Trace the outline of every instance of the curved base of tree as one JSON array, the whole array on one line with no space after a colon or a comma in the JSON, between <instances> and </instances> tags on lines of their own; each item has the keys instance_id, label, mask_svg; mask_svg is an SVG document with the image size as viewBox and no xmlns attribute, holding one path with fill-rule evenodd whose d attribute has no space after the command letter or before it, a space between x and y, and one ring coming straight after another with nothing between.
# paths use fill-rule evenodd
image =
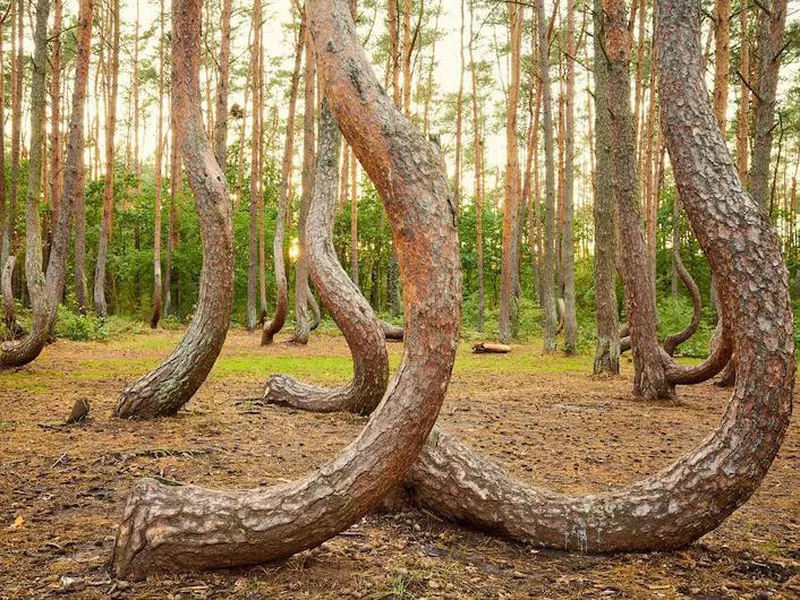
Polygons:
<instances>
[{"instance_id":1,"label":"curved base of tree","mask_svg":"<svg viewBox=\"0 0 800 600\"><path fill-rule=\"evenodd\" d=\"M384 336L386 340L399 341L403 341L404 337L404 332L403 328L391 324L385 321L380 321L380 326L382 330Z\"/></svg>"},{"instance_id":2,"label":"curved base of tree","mask_svg":"<svg viewBox=\"0 0 800 600\"><path fill-rule=\"evenodd\" d=\"M735 385L736 381L736 356L731 356L730 360L721 371L719 379L714 384L720 387L731 387Z\"/></svg>"},{"instance_id":3,"label":"curved base of tree","mask_svg":"<svg viewBox=\"0 0 800 600\"><path fill-rule=\"evenodd\" d=\"M702 302L699 288L689 272L685 267L679 253L676 251L674 263L678 274L681 280L689 291L692 298L693 310L691 321L689 325L682 331L671 335L666 338L663 344L664 351L670 356L674 356L677 347L689 340L695 334L699 327L702 313Z\"/></svg>"},{"instance_id":4,"label":"curved base of tree","mask_svg":"<svg viewBox=\"0 0 800 600\"><path fill-rule=\"evenodd\" d=\"M395 109L371 70L351 18L348 0L317 0L305 6L330 107L355 153L385 202L403 269L407 334L403 364L362 433L337 458L299 481L251 491L225 492L193 487L168 487L146 479L138 482L126 503L112 564L118 577L141 578L153 570L197 570L258 563L278 559L317 545L348 527L379 504L383 496L403 479L432 428L446 391L457 348L461 289L455 212L444 168L429 142ZM173 35L178 81L192 81L195 118L199 115L200 0L174 0L173 5Z\"/></svg>"},{"instance_id":5,"label":"curved base of tree","mask_svg":"<svg viewBox=\"0 0 800 600\"><path fill-rule=\"evenodd\" d=\"M182 56L174 59L172 77L173 105L176 116L178 141L200 218L203 247L203 261L197 310L184 337L178 346L160 366L128 386L121 394L114 411L117 417L146 419L174 415L189 401L206 378L221 351L228 331L233 300L234 252L231 210L225 177L220 168L205 130L200 107L195 104L195 96L200 96L197 78L197 57ZM185 1L181 10L187 10Z\"/></svg>"},{"instance_id":6,"label":"curved base of tree","mask_svg":"<svg viewBox=\"0 0 800 600\"><path fill-rule=\"evenodd\" d=\"M27 333L19 324L16 319L13 290L12 285L12 278L16 260L16 256L9 256L3 269L2 279L3 285L2 294L3 296L4 324L8 334L8 341L18 340L24 337Z\"/></svg>"}]
</instances>

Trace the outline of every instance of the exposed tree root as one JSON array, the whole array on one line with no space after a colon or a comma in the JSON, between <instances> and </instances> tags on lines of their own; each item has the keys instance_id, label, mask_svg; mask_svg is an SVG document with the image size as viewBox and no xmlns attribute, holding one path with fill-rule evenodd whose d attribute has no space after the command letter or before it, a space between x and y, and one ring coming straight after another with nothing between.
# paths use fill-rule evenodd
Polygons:
<instances>
[{"instance_id":1,"label":"exposed tree root","mask_svg":"<svg viewBox=\"0 0 800 600\"><path fill-rule=\"evenodd\" d=\"M385 321L380 321L380 325L386 340L399 341L403 341L404 337L404 332L403 328L391 324Z\"/></svg>"}]
</instances>

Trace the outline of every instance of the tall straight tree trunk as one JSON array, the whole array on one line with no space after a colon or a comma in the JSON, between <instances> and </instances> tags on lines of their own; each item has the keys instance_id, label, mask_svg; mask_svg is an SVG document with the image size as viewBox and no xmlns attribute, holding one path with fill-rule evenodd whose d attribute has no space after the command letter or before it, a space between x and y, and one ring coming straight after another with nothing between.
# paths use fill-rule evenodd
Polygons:
<instances>
[{"instance_id":1,"label":"tall straight tree trunk","mask_svg":"<svg viewBox=\"0 0 800 600\"><path fill-rule=\"evenodd\" d=\"M61 119L60 113L61 101L61 52L62 14L62 0L55 0L53 4L54 10L54 26L51 36L52 40L50 58L51 71L50 88L50 119L51 125L49 150L50 164L49 189L51 201L50 219L54 230L58 219L59 204L61 195L61 137L60 133Z\"/></svg>"},{"instance_id":2,"label":"tall straight tree trunk","mask_svg":"<svg viewBox=\"0 0 800 600\"><path fill-rule=\"evenodd\" d=\"M260 153L263 140L261 124L261 74L260 51L262 35L261 31L262 13L262 5L261 0L254 0L252 17L253 23L253 42L251 46L251 101L251 167L249 191L249 227L247 297L247 329L252 332L257 327L258 319L257 296L258 291L259 257L258 249L259 241L259 205Z\"/></svg>"},{"instance_id":3,"label":"tall straight tree trunk","mask_svg":"<svg viewBox=\"0 0 800 600\"><path fill-rule=\"evenodd\" d=\"M555 243L555 175L553 130L548 38L543 0L536 0L537 24L540 75L542 90L542 121L545 156L545 229L543 259L543 280L541 294L541 302L544 315L543 344L545 352L554 352L556 348L556 321L554 293L556 262Z\"/></svg>"},{"instance_id":4,"label":"tall straight tree trunk","mask_svg":"<svg viewBox=\"0 0 800 600\"><path fill-rule=\"evenodd\" d=\"M610 109L612 165L612 181L619 219L621 271L626 290L628 314L635 371L634 394L649 399L672 398L673 389L666 377L657 336L654 277L645 243L639 202L636 151L633 122L630 107L630 79L629 72L631 40L624 0L604 0L604 42L608 60L607 105Z\"/></svg>"},{"instance_id":5,"label":"tall straight tree trunk","mask_svg":"<svg viewBox=\"0 0 800 600\"><path fill-rule=\"evenodd\" d=\"M410 90L410 85L401 87L400 81L402 69L405 65L406 47L401 50L400 41L400 27L398 11L399 0L388 0L388 24L391 47L391 69L393 93L392 95L395 106L407 116L410 109L410 94L408 103L405 102L405 90ZM399 274L393 241L390 254L387 278L387 294L389 298L389 307L392 314L397 317L401 311L400 293L398 281ZM410 7L404 13L410 17Z\"/></svg>"},{"instance_id":6,"label":"tall straight tree trunk","mask_svg":"<svg viewBox=\"0 0 800 600\"><path fill-rule=\"evenodd\" d=\"M758 29L757 60L758 80L755 100L753 150L749 179L751 196L765 211L770 212L769 175L774 126L774 116L776 101L776 94L781 57L781 52L785 50L783 40L787 4L786 0L763 0L761 4Z\"/></svg>"},{"instance_id":7,"label":"tall straight tree trunk","mask_svg":"<svg viewBox=\"0 0 800 600\"><path fill-rule=\"evenodd\" d=\"M564 319L565 353L571 355L577 353L577 341L578 329L576 309L574 251L573 229L574 213L574 123L575 61L577 54L577 48L574 30L575 26L574 3L570 0L567 4L566 42L567 54L565 58L566 84L564 137L565 137L564 180L564 223L561 254L565 309Z\"/></svg>"},{"instance_id":8,"label":"tall straight tree trunk","mask_svg":"<svg viewBox=\"0 0 800 600\"><path fill-rule=\"evenodd\" d=\"M475 166L474 184L475 188L476 223L476 245L478 300L477 320L476 327L477 331L482 332L484 327L485 297L483 231L483 175L482 152L481 120L479 108L479 82L473 47L475 38L474 25L475 19L474 0L469 0L470 14L470 24L468 50L469 52L472 93L473 147Z\"/></svg>"},{"instance_id":9,"label":"tall straight tree trunk","mask_svg":"<svg viewBox=\"0 0 800 600\"><path fill-rule=\"evenodd\" d=\"M305 222L313 191L315 156L315 132L314 127L316 103L315 90L316 69L314 56L311 50L310 33L306 30L305 71L304 147L302 178L302 190L300 210L298 220L299 236L299 254L295 268L295 329L293 339L295 343L306 344L311 330L311 325L309 313L309 298L311 294L308 277L307 251L305 241Z\"/></svg>"},{"instance_id":10,"label":"tall straight tree trunk","mask_svg":"<svg viewBox=\"0 0 800 600\"><path fill-rule=\"evenodd\" d=\"M115 415L124 418L149 418L174 415L188 402L206 378L221 351L229 327L233 298L235 260L233 239L232 208L228 195L227 183L214 155L213 147L204 126L200 101L201 93L199 80L201 0L177 0L172 4L173 24L173 51L171 89L172 98L171 107L179 148L185 162L189 184L193 191L202 233L203 260L197 309L182 341L160 366L125 388L115 407Z\"/></svg>"},{"instance_id":11,"label":"tall straight tree trunk","mask_svg":"<svg viewBox=\"0 0 800 600\"><path fill-rule=\"evenodd\" d=\"M153 313L151 319L151 328L157 328L162 314L163 300L163 289L161 263L162 233L162 202L163 180L162 170L164 138L163 127L164 99L164 60L165 56L164 45L164 0L160 0L159 17L159 38L158 107L156 130L157 134L155 153L155 189L154 212L154 250L153 259L154 277L153 300Z\"/></svg>"},{"instance_id":12,"label":"tall straight tree trunk","mask_svg":"<svg viewBox=\"0 0 800 600\"><path fill-rule=\"evenodd\" d=\"M0 295L4 294L4 272L9 250L7 246L8 241L6 236L7 228L7 196L6 192L5 159L6 146L5 141L5 111L6 99L5 76L4 71L0 79L0 173L4 174L0 180ZM4 23L0 21L0 65L5 65L3 42L5 34L4 29ZM10 9L10 15L13 22L13 0Z\"/></svg>"},{"instance_id":13,"label":"tall straight tree trunk","mask_svg":"<svg viewBox=\"0 0 800 600\"><path fill-rule=\"evenodd\" d=\"M728 82L730 67L730 42L731 0L715 0L715 66L713 96L714 111L721 131L724 137L726 133L728 89ZM745 38L742 43L747 43Z\"/></svg>"},{"instance_id":14,"label":"tall straight tree trunk","mask_svg":"<svg viewBox=\"0 0 800 600\"><path fill-rule=\"evenodd\" d=\"M177 299L173 298L172 291L177 274L173 268L173 259L178 240L178 227L177 196L182 187L182 177L180 144L178 136L178 127L173 105L170 109L171 126L170 130L171 138L170 150L171 154L170 163L170 199L168 215L167 248L165 270L165 291L164 314L170 314L177 313Z\"/></svg>"},{"instance_id":15,"label":"tall straight tree trunk","mask_svg":"<svg viewBox=\"0 0 800 600\"><path fill-rule=\"evenodd\" d=\"M118 92L119 74L120 40L120 5L119 0L112 0L110 21L112 44L110 49L111 55L109 67L110 88L107 92L107 99L105 119L106 169L105 173L102 216L95 271L94 286L94 294L95 310L98 315L104 318L108 313L108 308L105 291L105 286L108 250L112 236L114 204L114 168L115 154L116 108Z\"/></svg>"},{"instance_id":16,"label":"tall straight tree trunk","mask_svg":"<svg viewBox=\"0 0 800 600\"><path fill-rule=\"evenodd\" d=\"M749 148L748 144L749 134L750 92L748 85L748 80L750 76L750 50L747 0L743 0L739 12L740 35L739 102L737 113L736 140L736 164L740 180L744 186L748 188L748 170Z\"/></svg>"},{"instance_id":17,"label":"tall straight tree trunk","mask_svg":"<svg viewBox=\"0 0 800 600\"><path fill-rule=\"evenodd\" d=\"M141 178L142 172L140 156L139 134L140 112L139 75L139 59L140 17L140 0L136 0L136 17L134 38L133 81L133 163L134 173L136 178L137 190L141 188ZM163 42L159 40L159 46ZM157 141L160 145L161 140Z\"/></svg>"},{"instance_id":18,"label":"tall straight tree trunk","mask_svg":"<svg viewBox=\"0 0 800 600\"><path fill-rule=\"evenodd\" d=\"M461 205L462 155L463 106L464 86L465 56L464 49L465 21L465 4L466 0L460 0L460 56L459 83L456 106L456 141L455 154L454 177L454 196L457 207Z\"/></svg>"},{"instance_id":19,"label":"tall straight tree trunk","mask_svg":"<svg viewBox=\"0 0 800 600\"><path fill-rule=\"evenodd\" d=\"M610 110L608 103L608 68L604 45L603 0L594 0L594 68L595 94L595 155L596 159L593 214L595 231L594 275L595 283L595 301L597 328L597 341L593 369L594 374L619 375L620 342L615 279L616 268L617 222L612 173L613 156L612 152Z\"/></svg>"},{"instance_id":20,"label":"tall straight tree trunk","mask_svg":"<svg viewBox=\"0 0 800 600\"><path fill-rule=\"evenodd\" d=\"M306 34L305 10L301 14L295 53L295 61L290 85L288 111L278 202L273 250L276 287L276 299L275 312L271 321L266 322L262 334L262 345L272 344L275 335L283 328L288 310L288 283L286 273L286 257L284 240L289 199L289 190L293 166L294 148L294 135L296 108L301 71L303 50Z\"/></svg>"},{"instance_id":21,"label":"tall straight tree trunk","mask_svg":"<svg viewBox=\"0 0 800 600\"><path fill-rule=\"evenodd\" d=\"M151 479L139 480L127 501L113 556L114 571L118 577L142 578L155 569L205 569L217 567L255 564L288 556L316 546L356 522L379 504L385 494L404 477L432 428L442 402L454 360L460 312L456 300L461 294L455 214L445 174L429 142L393 109L370 68L350 18L347 0L319 0L308 3L309 27L313 32L332 110L360 161L387 203L405 279L407 339L405 359L387 395L372 416L363 432L336 458L302 480L260 490L229 492L211 491L192 486L163 486ZM199 1L175 0L175 45L180 51L188 41L196 41L199 24ZM200 48L198 39L190 49L196 67ZM419 165L402 158L410 155L419 157ZM438 260L427 260L435 252Z\"/></svg>"},{"instance_id":22,"label":"tall straight tree trunk","mask_svg":"<svg viewBox=\"0 0 800 600\"><path fill-rule=\"evenodd\" d=\"M350 185L351 228L351 279L357 288L360 287L359 278L359 249L358 226L358 180L357 176L358 168L358 160L353 152L351 158L349 175L351 180Z\"/></svg>"},{"instance_id":23,"label":"tall straight tree trunk","mask_svg":"<svg viewBox=\"0 0 800 600\"><path fill-rule=\"evenodd\" d=\"M523 15L523 8L512 2L508 5L509 15L510 67L510 80L508 88L506 114L506 158L503 215L503 247L499 317L499 340L507 345L513 338L517 322L517 302L515 286L519 257L517 231L520 196L519 183L519 164L517 134L517 108L520 86L520 63Z\"/></svg>"},{"instance_id":24,"label":"tall straight tree trunk","mask_svg":"<svg viewBox=\"0 0 800 600\"><path fill-rule=\"evenodd\" d=\"M19 184L19 175L21 143L23 52L23 0L12 0L12 55L10 59L13 64L11 71L11 158L8 209L6 215L6 228L3 233L2 250L3 268L9 256L17 252L16 229L17 207ZM12 289L10 285L3 289Z\"/></svg>"},{"instance_id":25,"label":"tall straight tree trunk","mask_svg":"<svg viewBox=\"0 0 800 600\"><path fill-rule=\"evenodd\" d=\"M224 174L227 170L227 136L229 77L231 44L231 24L232 0L223 0L221 16L221 34L219 64L219 78L216 93L216 116L214 132L214 140L215 156Z\"/></svg>"}]
</instances>

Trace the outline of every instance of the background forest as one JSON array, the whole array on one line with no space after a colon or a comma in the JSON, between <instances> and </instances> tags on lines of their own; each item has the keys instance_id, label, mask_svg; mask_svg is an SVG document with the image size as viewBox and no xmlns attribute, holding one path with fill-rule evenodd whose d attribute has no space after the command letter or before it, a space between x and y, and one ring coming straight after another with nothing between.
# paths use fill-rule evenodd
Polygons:
<instances>
[{"instance_id":1,"label":"background forest","mask_svg":"<svg viewBox=\"0 0 800 600\"><path fill-rule=\"evenodd\" d=\"M464 330L496 335L502 296L519 305L510 315L513 338L524 339L540 334L539 300L544 259L541 250L545 233L544 142L539 130L542 102L533 20L510 26L508 4L481 0L378 3L368 0L358 5L358 25L371 58L404 112L441 147L458 203L464 302ZM194 312L202 260L198 216L170 134L170 18L164 2L108 0L96 5L86 110L86 165L85 232L77 229L86 256L70 255L64 304L59 313L58 334L75 339L103 339L111 328L152 320L157 276L163 277L162 327L180 327ZM313 158L303 151L303 129L318 100L304 82L308 67L296 60L301 19L298 8L286 1L265 5L213 0L204 4L203 103L209 133L218 130L221 41L218 24L229 18L230 32L225 165L233 208L236 255L235 324L254 327L252 307L259 306L258 320L272 314L276 293L272 251L282 175L282 154L288 132L294 137L285 241L290 288L294 290L303 171ZM592 14L589 5L547 5L556 179L556 288L563 297L564 274L573 268L579 346L590 349L595 335L593 186L595 162L593 139ZM704 296L700 333L682 347L684 355L705 355L715 321L708 265L675 201L675 187L657 122L652 46L654 17L650 2L633 5L634 32L632 66L642 216L656 279L661 334L680 330L691 318L692 300L675 273L673 247L677 249ZM24 265L25 201L29 148L31 5L15 0L3 9L1 103L3 259L11 253ZM345 146L341 159L342 183L333 239L340 259L373 306L387 319L400 323L399 285L388 220L374 188ZM715 4L707 2L703 36L709 89L726 96L724 127L733 156L752 154L758 27L752 8L734 1L726 33L715 18ZM797 181L800 164L800 23L790 2L778 90L768 193L770 215L780 232L794 290L800 294ZM47 256L60 179L49 175L62 170L75 61L77 5L54 0L49 45L42 226ZM502 286L506 165L513 150L519 165L512 229L519 242L518 282L510 292ZM14 270L12 286L23 325L29 301L22 268ZM564 254L566 230L571 230L574 267ZM298 118L288 118L294 80ZM79 291L80 270L85 273L88 298ZM106 261L98 261L98 248L108 240ZM154 275L154 252L161 267L161 275Z\"/></svg>"}]
</instances>

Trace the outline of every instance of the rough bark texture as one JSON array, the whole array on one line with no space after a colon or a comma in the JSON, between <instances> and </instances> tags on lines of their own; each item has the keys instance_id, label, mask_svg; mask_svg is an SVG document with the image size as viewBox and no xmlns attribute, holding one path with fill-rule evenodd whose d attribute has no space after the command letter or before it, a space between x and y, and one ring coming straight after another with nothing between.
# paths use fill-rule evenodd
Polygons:
<instances>
[{"instance_id":1,"label":"rough bark texture","mask_svg":"<svg viewBox=\"0 0 800 600\"><path fill-rule=\"evenodd\" d=\"M402 366L364 431L335 459L304 479L266 489L232 492L206 490L192 486L169 487L148 478L137 483L127 502L112 563L118 577L141 577L156 569L201 569L257 563L281 558L317 545L346 528L376 506L385 494L403 478L432 428L447 388L457 346L461 285L454 209L442 163L429 142L395 109L378 82L360 45L346 0L310 0L307 6L309 28L312 32L331 107L342 130L385 202L393 225L394 236L403 267L407 340ZM190 59L189 65L179 67L197 90L200 13L199 0L177 0L173 5L175 45L182 60Z\"/></svg>"},{"instance_id":2,"label":"rough bark texture","mask_svg":"<svg viewBox=\"0 0 800 600\"><path fill-rule=\"evenodd\" d=\"M111 240L113 225L114 201L114 178L116 115L116 108L118 91L119 75L120 43L120 5L119 0L113 0L111 8L111 15L112 41L110 51L110 62L108 66L110 82L106 104L105 127L105 150L106 168L104 182L103 207L94 280L94 295L95 311L99 316L104 317L108 314L108 307L105 292L105 286L108 248Z\"/></svg>"},{"instance_id":3,"label":"rough bark texture","mask_svg":"<svg viewBox=\"0 0 800 600\"><path fill-rule=\"evenodd\" d=\"M29 363L39 355L50 334L50 311L54 313L59 297L52 300L43 269L43 264L39 198L42 181L45 99L45 81L48 68L47 57L47 24L49 13L49 0L37 0L35 18L33 66L31 81L30 144L26 198L26 231L25 272L31 304L32 318L31 332L22 339L4 342L0 346L0 369L16 367ZM63 289L63 273L66 260L66 250L71 221L67 221L65 235L59 235L61 266L61 285ZM13 263L5 278L10 281L13 270ZM4 297L12 298L7 289ZM68 212L65 206L61 213ZM63 216L71 218L71 213Z\"/></svg>"},{"instance_id":4,"label":"rough bark texture","mask_svg":"<svg viewBox=\"0 0 800 600\"><path fill-rule=\"evenodd\" d=\"M754 493L778 451L790 420L795 372L794 350L787 274L781 257L778 238L755 204L742 189L720 133L702 77L699 42L700 10L694 0L660 0L659 51L661 55L660 87L668 145L681 195L696 235L718 278L722 310L735 326L732 341L743 358L736 389L720 426L696 448L657 474L620 490L584 496L571 496L526 486L443 433L434 431L406 479L416 502L440 516L539 546L593 553L623 551L672 550L689 544L717 526Z\"/></svg>"},{"instance_id":5,"label":"rough bark texture","mask_svg":"<svg viewBox=\"0 0 800 600\"><path fill-rule=\"evenodd\" d=\"M747 0L742 0L739 12L740 35L739 84L739 105L737 111L736 140L736 164L741 182L747 189L748 183L748 176L749 148L748 144L749 132L750 92L747 79L750 75L750 50Z\"/></svg>"},{"instance_id":6,"label":"rough bark texture","mask_svg":"<svg viewBox=\"0 0 800 600\"><path fill-rule=\"evenodd\" d=\"M593 211L595 232L594 274L597 329L597 340L593 370L594 374L619 375L620 340L615 279L616 267L615 259L616 245L616 214L611 175L612 162L610 114L607 102L607 68L602 34L603 24L602 0L594 0L594 67L596 113L595 118L595 149L596 161Z\"/></svg>"},{"instance_id":7,"label":"rough bark texture","mask_svg":"<svg viewBox=\"0 0 800 600\"><path fill-rule=\"evenodd\" d=\"M160 366L125 388L115 408L117 417L149 418L173 415L188 402L206 378L223 346L229 325L233 299L234 255L231 207L228 197L226 180L216 160L211 143L204 128L200 104L199 67L200 19L200 0L173 3L173 41L172 106L179 144L200 219L203 247L203 263L197 309L182 341Z\"/></svg>"},{"instance_id":8,"label":"rough bark texture","mask_svg":"<svg viewBox=\"0 0 800 600\"><path fill-rule=\"evenodd\" d=\"M216 118L214 128L214 148L215 156L222 172L226 174L227 166L227 140L228 106L229 76L231 44L231 24L232 0L223 0L221 11L221 34L219 64L219 76L216 94Z\"/></svg>"},{"instance_id":9,"label":"rough bark texture","mask_svg":"<svg viewBox=\"0 0 800 600\"><path fill-rule=\"evenodd\" d=\"M610 110L612 162L612 182L619 220L620 246L620 270L626 290L628 313L635 370L634 393L648 399L672 398L673 390L666 379L657 334L654 276L648 257L640 211L634 128L630 107L630 81L629 70L631 43L624 0L603 0L603 6L605 15L604 36L608 70L607 101Z\"/></svg>"},{"instance_id":10,"label":"rough bark texture","mask_svg":"<svg viewBox=\"0 0 800 600\"><path fill-rule=\"evenodd\" d=\"M713 96L714 111L720 129L724 138L726 131L727 113L728 84L730 65L730 42L731 0L715 0L715 66Z\"/></svg>"},{"instance_id":11,"label":"rough bark texture","mask_svg":"<svg viewBox=\"0 0 800 600\"><path fill-rule=\"evenodd\" d=\"M153 313L151 317L151 328L157 328L161 317L163 305L163 288L161 264L162 232L162 195L163 181L162 172L164 139L163 132L164 58L164 0L161 0L159 7L159 63L158 86L158 109L157 136L155 152L155 176L154 225L154 246L153 261L154 277L153 300Z\"/></svg>"},{"instance_id":12,"label":"rough bark texture","mask_svg":"<svg viewBox=\"0 0 800 600\"><path fill-rule=\"evenodd\" d=\"M505 183L504 189L501 284L499 303L498 328L500 342L508 344L514 336L517 323L517 299L515 285L517 278L519 250L517 233L520 197L519 181L520 171L518 152L517 127L518 103L520 87L520 63L523 9L514 2L508 5L509 11L510 77L508 88L505 125L506 148Z\"/></svg>"},{"instance_id":13,"label":"rough bark texture","mask_svg":"<svg viewBox=\"0 0 800 600\"><path fill-rule=\"evenodd\" d=\"M370 414L379 403L387 387L389 376L389 366L382 325L377 316L340 264L333 243L333 229L338 181L338 156L341 136L326 101L323 101L320 117L313 198L306 223L310 273L323 303L339 327L352 350L354 362L354 379L347 385L331 390L303 383L290 376L278 375L269 378L263 397L268 402L318 412L333 412L340 411Z\"/></svg>"},{"instance_id":14,"label":"rough bark texture","mask_svg":"<svg viewBox=\"0 0 800 600\"><path fill-rule=\"evenodd\" d=\"M770 211L769 182L769 170L774 127L774 117L778 76L781 58L780 53L783 48L783 35L785 24L787 1L783 0L765 0L760 3L763 8L759 12L759 18L757 54L758 81L755 99L753 149L749 178L751 196L766 211Z\"/></svg>"},{"instance_id":15,"label":"rough bark texture","mask_svg":"<svg viewBox=\"0 0 800 600\"><path fill-rule=\"evenodd\" d=\"M556 317L554 295L554 288L556 264L555 239L555 175L553 139L552 104L549 65L549 52L547 30L545 26L544 0L537 0L536 4L540 75L542 90L542 121L545 156L545 234L544 239L542 288L540 296L542 309L544 313L543 342L545 352L552 352L556 350Z\"/></svg>"},{"instance_id":16,"label":"rough bark texture","mask_svg":"<svg viewBox=\"0 0 800 600\"><path fill-rule=\"evenodd\" d=\"M564 211L563 230L561 241L561 270L564 289L564 351L568 356L577 353L577 344L578 328L576 308L574 248L573 224L574 218L574 115L575 61L577 49L574 31L574 2L570 1L567 3L566 46L565 66L566 74L566 91L564 109L565 114L564 125L564 196L563 207Z\"/></svg>"},{"instance_id":17,"label":"rough bark texture","mask_svg":"<svg viewBox=\"0 0 800 600\"><path fill-rule=\"evenodd\" d=\"M315 137L314 125L316 104L315 95L315 81L316 75L315 60L310 45L310 35L307 30L306 37L304 107L304 143L302 178L302 192L298 220L299 254L295 268L295 326L292 343L306 344L312 327L309 315L311 293L308 278L309 273L305 231L305 222L313 193L314 171L315 161L314 157Z\"/></svg>"},{"instance_id":18,"label":"rough bark texture","mask_svg":"<svg viewBox=\"0 0 800 600\"><path fill-rule=\"evenodd\" d=\"M302 12L295 54L295 62L290 86L286 136L283 155L281 180L279 190L278 203L273 250L276 287L276 299L275 312L271 320L264 325L261 344L265 345L272 344L275 335L284 327L288 309L288 284L286 272L286 260L284 244L286 221L289 199L289 185L293 163L294 147L294 129L297 98L298 94L306 27L305 12Z\"/></svg>"}]
</instances>

